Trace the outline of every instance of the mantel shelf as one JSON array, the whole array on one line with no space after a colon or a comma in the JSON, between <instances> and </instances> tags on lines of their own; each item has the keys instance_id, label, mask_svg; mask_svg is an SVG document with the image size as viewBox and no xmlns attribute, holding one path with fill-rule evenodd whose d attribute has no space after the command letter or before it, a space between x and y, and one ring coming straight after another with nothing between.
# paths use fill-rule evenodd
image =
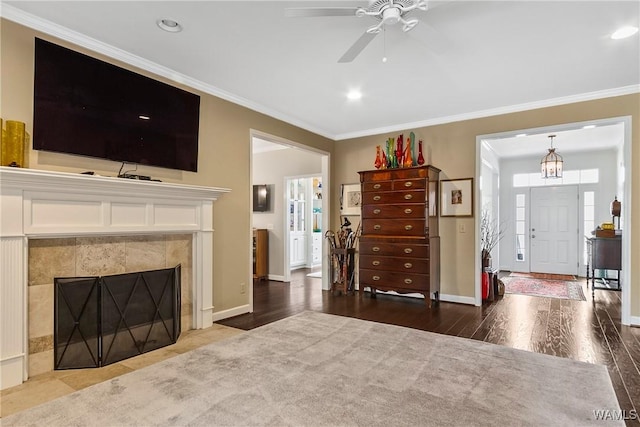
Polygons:
<instances>
[{"instance_id":1,"label":"mantel shelf","mask_svg":"<svg viewBox=\"0 0 640 427\"><path fill-rule=\"evenodd\" d=\"M90 175L7 167L0 167L0 189L4 191L11 188L18 188L23 190L40 191L46 191L50 190L59 191L63 188L66 193L82 193L122 195L126 194L138 197L202 200L217 200L221 195L231 190L227 188L209 187L162 182Z\"/></svg>"}]
</instances>

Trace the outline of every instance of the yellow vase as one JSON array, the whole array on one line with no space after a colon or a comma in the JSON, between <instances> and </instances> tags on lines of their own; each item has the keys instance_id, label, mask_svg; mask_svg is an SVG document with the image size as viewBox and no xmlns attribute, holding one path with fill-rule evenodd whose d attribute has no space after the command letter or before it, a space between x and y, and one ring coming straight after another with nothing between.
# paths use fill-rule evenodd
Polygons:
<instances>
[{"instance_id":1,"label":"yellow vase","mask_svg":"<svg viewBox=\"0 0 640 427\"><path fill-rule=\"evenodd\" d=\"M0 165L4 166L21 167L25 166L24 160L25 142L25 123L11 120L6 120L6 130L3 131L0 143L1 147L1 154Z\"/></svg>"}]
</instances>

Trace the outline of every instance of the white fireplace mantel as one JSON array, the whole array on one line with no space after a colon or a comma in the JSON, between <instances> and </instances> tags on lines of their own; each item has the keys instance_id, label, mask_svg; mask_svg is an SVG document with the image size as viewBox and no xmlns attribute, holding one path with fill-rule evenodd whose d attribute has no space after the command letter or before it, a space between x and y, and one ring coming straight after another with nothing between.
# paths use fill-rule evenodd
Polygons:
<instances>
[{"instance_id":1,"label":"white fireplace mantel","mask_svg":"<svg viewBox=\"0 0 640 427\"><path fill-rule=\"evenodd\" d=\"M95 176L38 170L0 167L0 390L17 385L28 379L28 325L27 312L28 239L96 235L117 235L168 233L193 233L193 280L194 328L210 327L213 317L212 294L213 202L230 189Z\"/></svg>"}]
</instances>

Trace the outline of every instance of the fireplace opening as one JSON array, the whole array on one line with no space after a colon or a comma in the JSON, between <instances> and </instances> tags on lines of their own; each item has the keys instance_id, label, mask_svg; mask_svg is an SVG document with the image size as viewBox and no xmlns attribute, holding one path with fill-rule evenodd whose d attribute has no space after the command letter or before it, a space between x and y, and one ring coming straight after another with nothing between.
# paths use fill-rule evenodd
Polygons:
<instances>
[{"instance_id":1,"label":"fireplace opening","mask_svg":"<svg viewBox=\"0 0 640 427\"><path fill-rule=\"evenodd\" d=\"M180 289L181 265L172 268L96 277L54 278L54 365L56 370L96 367L104 366L175 343L180 335Z\"/></svg>"}]
</instances>

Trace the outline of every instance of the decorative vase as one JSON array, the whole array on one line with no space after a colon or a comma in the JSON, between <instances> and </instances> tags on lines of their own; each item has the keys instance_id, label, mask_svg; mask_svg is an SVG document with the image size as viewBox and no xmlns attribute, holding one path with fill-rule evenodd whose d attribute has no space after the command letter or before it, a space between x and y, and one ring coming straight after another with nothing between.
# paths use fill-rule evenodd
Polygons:
<instances>
[{"instance_id":1,"label":"decorative vase","mask_svg":"<svg viewBox=\"0 0 640 427\"><path fill-rule=\"evenodd\" d=\"M492 258L490 254L490 253L483 249L482 252L482 267L483 269L492 267Z\"/></svg>"},{"instance_id":2,"label":"decorative vase","mask_svg":"<svg viewBox=\"0 0 640 427\"><path fill-rule=\"evenodd\" d=\"M417 163L419 165L423 165L425 162L425 160L423 156L423 141L419 139L418 148L419 146L418 151L419 149Z\"/></svg>"},{"instance_id":3,"label":"decorative vase","mask_svg":"<svg viewBox=\"0 0 640 427\"><path fill-rule=\"evenodd\" d=\"M397 163L397 167L402 167L403 165L403 157L404 153L403 144L403 134L400 134L397 140L395 155L396 154Z\"/></svg>"},{"instance_id":4,"label":"decorative vase","mask_svg":"<svg viewBox=\"0 0 640 427\"><path fill-rule=\"evenodd\" d=\"M414 132L410 132L410 142L412 159L413 161L412 166L417 166L417 160L416 145L415 136Z\"/></svg>"},{"instance_id":5,"label":"decorative vase","mask_svg":"<svg viewBox=\"0 0 640 427\"><path fill-rule=\"evenodd\" d=\"M407 143L404 154L403 165L405 167L412 167L414 162L413 159L410 140L408 140Z\"/></svg>"},{"instance_id":6,"label":"decorative vase","mask_svg":"<svg viewBox=\"0 0 640 427\"><path fill-rule=\"evenodd\" d=\"M380 169L380 168L382 164L381 153L381 149L379 144L376 148L376 156L375 160L374 165L376 169Z\"/></svg>"},{"instance_id":7,"label":"decorative vase","mask_svg":"<svg viewBox=\"0 0 640 427\"><path fill-rule=\"evenodd\" d=\"M393 163L394 143L394 139L390 137L387 141L387 165L388 169L393 167Z\"/></svg>"},{"instance_id":8,"label":"decorative vase","mask_svg":"<svg viewBox=\"0 0 640 427\"><path fill-rule=\"evenodd\" d=\"M381 169L387 169L388 165L388 160L386 155L384 151L382 151L382 158L381 165Z\"/></svg>"},{"instance_id":9,"label":"decorative vase","mask_svg":"<svg viewBox=\"0 0 640 427\"><path fill-rule=\"evenodd\" d=\"M6 123L6 131L2 132L2 137L0 142L1 148L1 156L0 165L4 166L19 167L24 167L25 135L25 123L17 121L9 120Z\"/></svg>"},{"instance_id":10,"label":"decorative vase","mask_svg":"<svg viewBox=\"0 0 640 427\"><path fill-rule=\"evenodd\" d=\"M482 282L481 280L482 288L482 298L483 300L487 300L489 296L489 275L488 273L483 271L482 274Z\"/></svg>"}]
</instances>

